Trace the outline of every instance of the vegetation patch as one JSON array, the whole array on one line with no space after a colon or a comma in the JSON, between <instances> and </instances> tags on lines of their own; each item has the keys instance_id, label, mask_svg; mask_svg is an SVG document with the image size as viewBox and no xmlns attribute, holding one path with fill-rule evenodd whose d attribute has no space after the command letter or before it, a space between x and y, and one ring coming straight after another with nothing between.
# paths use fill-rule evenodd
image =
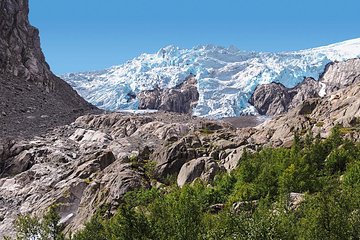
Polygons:
<instances>
[{"instance_id":1,"label":"vegetation patch","mask_svg":"<svg viewBox=\"0 0 360 240\"><path fill-rule=\"evenodd\" d=\"M295 135L292 148L267 148L255 153L245 153L238 167L230 174L224 173L215 177L214 183L210 186L199 181L179 189L175 184L164 188L141 189L127 194L115 215L108 217L100 212L87 223L84 229L74 234L71 238L76 240L97 239L101 240L112 239L171 239L175 240L226 239L360 239L360 144L353 142L342 137L341 127L336 127L329 138L324 140L309 133L303 138ZM22 228L17 227L20 237L30 232L39 236L37 224L30 224ZM299 203L290 199L295 195L301 195L303 199ZM215 214L211 209L215 205L224 206ZM63 239L60 232L59 238L35 238L38 239ZM26 222L33 222L30 217ZM43 222L35 218L35 222Z\"/></svg>"},{"instance_id":2,"label":"vegetation patch","mask_svg":"<svg viewBox=\"0 0 360 240\"><path fill-rule=\"evenodd\" d=\"M200 129L199 128L200 133L207 135L213 134L215 131L213 130L208 129L210 128L204 127Z\"/></svg>"},{"instance_id":3,"label":"vegetation patch","mask_svg":"<svg viewBox=\"0 0 360 240\"><path fill-rule=\"evenodd\" d=\"M320 121L316 123L315 126L320 128L324 126L324 122L322 121Z\"/></svg>"}]
</instances>

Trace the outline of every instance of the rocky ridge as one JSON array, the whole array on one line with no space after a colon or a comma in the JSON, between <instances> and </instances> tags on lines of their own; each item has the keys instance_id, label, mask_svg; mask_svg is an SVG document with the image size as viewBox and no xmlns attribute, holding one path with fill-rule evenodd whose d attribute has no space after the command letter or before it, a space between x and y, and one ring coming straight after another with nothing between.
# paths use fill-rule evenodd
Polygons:
<instances>
[{"instance_id":1,"label":"rocky ridge","mask_svg":"<svg viewBox=\"0 0 360 240\"><path fill-rule=\"evenodd\" d=\"M0 137L13 135L22 136L35 134L55 126L69 123L85 112L96 109L84 100L66 83L52 73L46 61L41 49L38 29L30 25L28 18L29 11L28 0L8 0L0 2L0 110Z\"/></svg>"},{"instance_id":2,"label":"rocky ridge","mask_svg":"<svg viewBox=\"0 0 360 240\"><path fill-rule=\"evenodd\" d=\"M360 82L360 59L356 58L341 62L335 62L328 64L317 82L314 78L305 78L303 81L293 88L287 88L280 83L274 83L258 85L249 101L257 110L259 114L272 116L282 114L299 105L307 99L323 97L343 88Z\"/></svg>"}]
</instances>

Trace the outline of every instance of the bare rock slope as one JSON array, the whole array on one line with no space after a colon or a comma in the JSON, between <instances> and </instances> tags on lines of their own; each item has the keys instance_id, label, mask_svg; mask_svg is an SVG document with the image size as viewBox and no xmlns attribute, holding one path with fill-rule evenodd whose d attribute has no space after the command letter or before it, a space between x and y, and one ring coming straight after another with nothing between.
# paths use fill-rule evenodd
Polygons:
<instances>
[{"instance_id":1,"label":"bare rock slope","mask_svg":"<svg viewBox=\"0 0 360 240\"><path fill-rule=\"evenodd\" d=\"M342 132L349 138L360 140L360 84L358 80L356 60L330 64L322 78L335 83L341 77L341 86L328 92L327 96L321 98L312 92L318 85L313 79L309 79L294 89L289 90L277 85L270 85L280 91L264 91L257 99L265 99L264 112L283 113L256 127L237 128L225 122L192 117L188 115L162 112L153 114L135 115L121 113L99 114L87 114L79 117L72 124L62 125L93 108L83 100L66 84L51 73L40 50L37 30L30 26L27 19L28 9L26 0L9 0L1 2L0 16L2 25L0 39L1 64L0 85L1 89L0 102L0 237L6 234L14 234L14 220L21 214L41 215L49 206L55 206L65 227L65 232L76 231L100 208L106 208L108 214L112 214L120 204L125 193L138 188L160 187L172 180L180 186L198 179L211 183L217 173L234 169L238 164L244 152L251 152L266 146L290 146L294 132L305 134L309 129L325 138L336 124L342 124ZM186 100L175 102L164 100L172 90L160 94L162 99L160 103L156 102L158 98L144 98L144 107L149 104L177 109L188 109L198 96L193 90L194 83L190 77L189 85L181 86L175 91L175 95L185 92ZM29 135L27 140L18 138L10 139L10 135L15 135ZM63 124L42 134L45 128ZM30 137L31 133L36 133L36 137Z\"/></svg>"},{"instance_id":2,"label":"bare rock slope","mask_svg":"<svg viewBox=\"0 0 360 240\"><path fill-rule=\"evenodd\" d=\"M39 30L30 25L28 18L29 9L28 6L28 0L7 0L0 2L0 116L0 138L12 135L31 135L47 129L47 128L72 122L78 115L95 108L84 100L66 83L54 75L46 62L40 47Z\"/></svg>"},{"instance_id":3,"label":"bare rock slope","mask_svg":"<svg viewBox=\"0 0 360 240\"><path fill-rule=\"evenodd\" d=\"M157 187L168 183L169 179L175 179L180 187L197 179L211 183L216 173L233 170L238 164L244 151L251 152L266 146L290 146L294 132L305 134L309 129L325 138L336 124L341 124L343 133L349 138L360 141L360 87L359 83L339 90L324 98L308 99L285 114L274 117L270 120L254 128L236 128L225 122L208 120L174 113L159 113L136 115L117 113L94 115L87 115L80 117L72 124L58 128L30 141L22 140L9 140L0 142L0 234L12 233L14 221L19 214L29 213L41 215L48 207L55 204L67 231L79 229L100 207L107 207L110 214L115 211L125 193L133 189L144 187Z\"/></svg>"}]
</instances>

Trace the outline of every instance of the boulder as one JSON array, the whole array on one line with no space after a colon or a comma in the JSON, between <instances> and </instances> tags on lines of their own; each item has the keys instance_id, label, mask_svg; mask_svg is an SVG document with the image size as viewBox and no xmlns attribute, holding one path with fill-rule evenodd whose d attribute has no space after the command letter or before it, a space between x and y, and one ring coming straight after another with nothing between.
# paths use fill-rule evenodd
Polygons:
<instances>
[{"instance_id":1,"label":"boulder","mask_svg":"<svg viewBox=\"0 0 360 240\"><path fill-rule=\"evenodd\" d=\"M294 108L300 105L304 101L308 99L314 98L318 98L321 85L319 82L312 78L305 78L304 80L293 88L288 88L280 83L274 83L258 85L251 97L249 103L253 105L261 115L267 115L272 116L282 114L286 112L290 109Z\"/></svg>"},{"instance_id":2,"label":"boulder","mask_svg":"<svg viewBox=\"0 0 360 240\"><path fill-rule=\"evenodd\" d=\"M192 182L196 179L198 178L206 182L212 182L216 174L217 173L221 170L222 170L217 163L212 159L208 157L204 157L200 158L194 159L186 163L182 166L177 178L177 182L178 186L182 187L183 186L187 183L191 183Z\"/></svg>"},{"instance_id":3,"label":"boulder","mask_svg":"<svg viewBox=\"0 0 360 240\"><path fill-rule=\"evenodd\" d=\"M214 204L210 206L209 209L210 213L215 214L219 213L219 212L225 208L225 204Z\"/></svg>"},{"instance_id":4,"label":"boulder","mask_svg":"<svg viewBox=\"0 0 360 240\"><path fill-rule=\"evenodd\" d=\"M177 175L184 164L190 160L201 156L198 156L198 150L201 146L200 140L194 135L190 135L182 138L169 146L164 146L156 151L152 154L151 159L153 159L157 162L156 169L156 174L159 179L165 178L170 175Z\"/></svg>"},{"instance_id":5,"label":"boulder","mask_svg":"<svg viewBox=\"0 0 360 240\"><path fill-rule=\"evenodd\" d=\"M296 210L305 199L305 194L299 193L290 192L288 198L288 203L287 208L292 211Z\"/></svg>"},{"instance_id":6,"label":"boulder","mask_svg":"<svg viewBox=\"0 0 360 240\"><path fill-rule=\"evenodd\" d=\"M241 201L233 203L232 206L231 211L236 214L241 212L250 213L254 212L257 207L259 203L259 201L257 200L253 200L251 201Z\"/></svg>"},{"instance_id":7,"label":"boulder","mask_svg":"<svg viewBox=\"0 0 360 240\"><path fill-rule=\"evenodd\" d=\"M111 138L109 135L100 131L89 130L81 129L77 129L74 134L69 137L70 140L76 141L81 143L88 142L105 143L110 142Z\"/></svg>"},{"instance_id":8,"label":"boulder","mask_svg":"<svg viewBox=\"0 0 360 240\"><path fill-rule=\"evenodd\" d=\"M286 112L290 103L292 98L289 93L287 88L283 85L279 83L272 83L268 84L258 85L251 97L249 103L253 105L261 115L275 115Z\"/></svg>"},{"instance_id":9,"label":"boulder","mask_svg":"<svg viewBox=\"0 0 360 240\"><path fill-rule=\"evenodd\" d=\"M30 169L31 167L34 163L34 157L32 153L26 150L25 150L15 157L11 158L6 161L5 162L5 166L3 171L0 175L0 177L4 177L11 176L18 174Z\"/></svg>"},{"instance_id":10,"label":"boulder","mask_svg":"<svg viewBox=\"0 0 360 240\"><path fill-rule=\"evenodd\" d=\"M240 161L242 156L243 156L246 150L248 152L253 154L255 146L247 145L243 146L241 146L237 148L232 150L230 154L224 159L221 162L228 173L235 169L238 165Z\"/></svg>"}]
</instances>

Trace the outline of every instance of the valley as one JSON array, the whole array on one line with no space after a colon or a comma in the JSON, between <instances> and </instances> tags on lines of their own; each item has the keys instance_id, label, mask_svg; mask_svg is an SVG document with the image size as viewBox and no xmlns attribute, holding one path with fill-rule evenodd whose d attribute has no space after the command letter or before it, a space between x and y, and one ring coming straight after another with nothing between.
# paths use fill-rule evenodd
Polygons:
<instances>
[{"instance_id":1,"label":"valley","mask_svg":"<svg viewBox=\"0 0 360 240\"><path fill-rule=\"evenodd\" d=\"M29 0L7 0L0 3L0 239L79 239L286 239L359 239L360 180L360 39L355 39L327 46L294 52L272 53L244 52L233 47L227 48L207 45L186 49L169 46L154 54L144 54L124 64L100 71L68 74L57 77L51 70L40 47L39 30L29 24Z\"/></svg>"}]
</instances>

